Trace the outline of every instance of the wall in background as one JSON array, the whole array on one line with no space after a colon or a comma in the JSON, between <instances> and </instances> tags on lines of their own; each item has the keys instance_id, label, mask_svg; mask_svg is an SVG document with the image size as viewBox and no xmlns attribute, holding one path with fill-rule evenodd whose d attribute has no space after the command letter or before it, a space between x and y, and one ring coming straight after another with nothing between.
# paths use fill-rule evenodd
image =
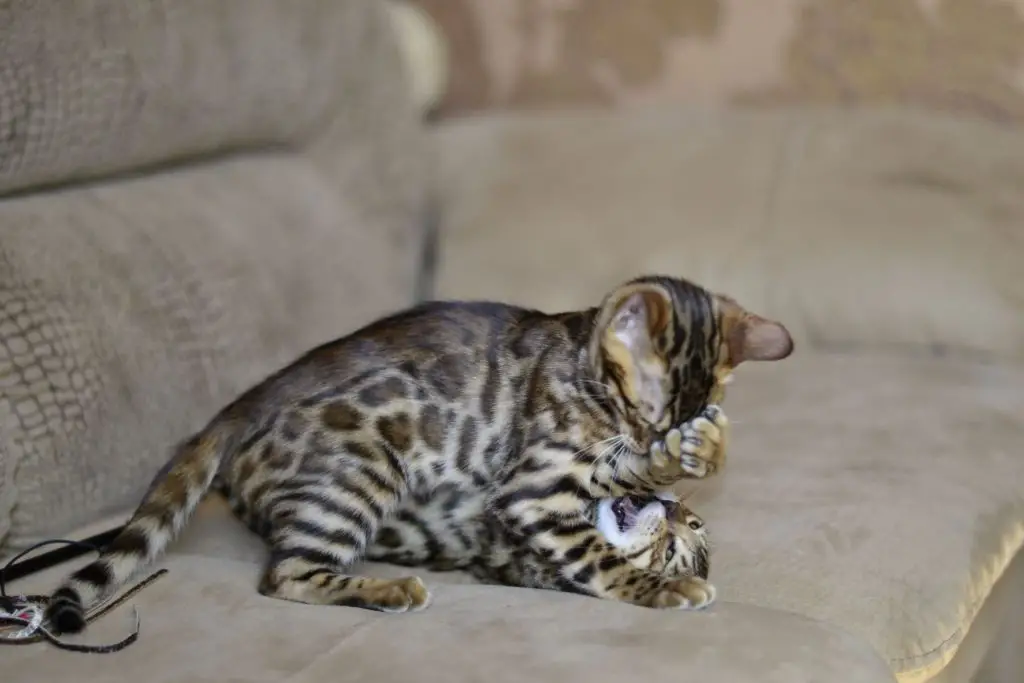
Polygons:
<instances>
[{"instance_id":1,"label":"wall in background","mask_svg":"<svg viewBox=\"0 0 1024 683\"><path fill-rule=\"evenodd\" d=\"M441 114L449 116L490 109L517 109L575 104L633 105L654 101L679 100L708 103L911 104L1005 121L1024 121L1024 0L628 0L414 0L434 17L450 42L451 76Z\"/></svg>"}]
</instances>

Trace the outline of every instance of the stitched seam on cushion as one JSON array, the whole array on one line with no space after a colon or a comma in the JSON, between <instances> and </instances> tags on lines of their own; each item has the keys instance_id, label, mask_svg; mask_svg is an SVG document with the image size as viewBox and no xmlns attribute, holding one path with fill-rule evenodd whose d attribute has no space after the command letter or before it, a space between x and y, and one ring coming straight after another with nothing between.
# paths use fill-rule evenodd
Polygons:
<instances>
[{"instance_id":1,"label":"stitched seam on cushion","mask_svg":"<svg viewBox=\"0 0 1024 683\"><path fill-rule=\"evenodd\" d=\"M356 636L382 623L387 620L377 620L365 622L354 627L352 631L345 635L332 646L307 661L304 667L282 679L281 683L290 683L326 657L330 656Z\"/></svg>"},{"instance_id":2,"label":"stitched seam on cushion","mask_svg":"<svg viewBox=\"0 0 1024 683\"><path fill-rule=\"evenodd\" d=\"M889 659L893 663L905 662L909 660L925 658L930 657L946 647L953 640L965 636L966 632L976 616L977 612L975 611L966 627L962 624L956 628L952 634L941 641L933 647L920 654L915 654ZM986 594L985 598L986 600L991 591L991 588ZM927 665L920 668L927 668Z\"/></svg>"},{"instance_id":3,"label":"stitched seam on cushion","mask_svg":"<svg viewBox=\"0 0 1024 683\"><path fill-rule=\"evenodd\" d=\"M1002 564L985 590L983 595L976 599L967 611L969 615L954 632L924 653L889 659L898 677L902 677L928 670L935 661L929 662L911 669L901 670L895 670L901 664L909 661L930 658L944 651L951 642L956 640L956 649L960 645L980 611L981 607L988 599L996 585L1003 576L1013 560L1024 546L1024 522L1019 522L1016 526L1015 534L1018 538L1013 549L1004 556Z\"/></svg>"},{"instance_id":4,"label":"stitched seam on cushion","mask_svg":"<svg viewBox=\"0 0 1024 683\"><path fill-rule=\"evenodd\" d=\"M980 610L982 604L987 600L995 586L1000 580L1012 561L1024 545L1024 532L1018 532L1020 538L1015 547L1005 558L1002 566L996 574L994 579L986 589L983 595L972 604L968 610L970 617L965 622L958 626L952 634L944 639L938 644L922 653L889 659L893 663L928 657L945 647L948 643L959 635L965 635Z\"/></svg>"},{"instance_id":5,"label":"stitched seam on cushion","mask_svg":"<svg viewBox=\"0 0 1024 683\"><path fill-rule=\"evenodd\" d=\"M417 272L414 296L417 303L429 300L434 297L436 289L437 273L439 265L440 213L439 204L435 197L429 196L421 213L422 224L420 249L418 255Z\"/></svg>"}]
</instances>

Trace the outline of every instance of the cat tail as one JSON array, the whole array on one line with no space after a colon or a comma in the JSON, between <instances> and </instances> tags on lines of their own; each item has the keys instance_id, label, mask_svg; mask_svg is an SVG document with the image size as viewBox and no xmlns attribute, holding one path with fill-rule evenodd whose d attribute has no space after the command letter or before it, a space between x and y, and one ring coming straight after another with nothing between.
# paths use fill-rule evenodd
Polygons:
<instances>
[{"instance_id":1,"label":"cat tail","mask_svg":"<svg viewBox=\"0 0 1024 683\"><path fill-rule=\"evenodd\" d=\"M237 442L236 431L229 421L216 421L206 429L177 447L175 454L154 479L137 510L121 531L101 553L97 560L71 574L51 596L45 616L57 633L77 633L85 628L85 616L87 608L125 583L140 569L155 560L184 527L211 486L226 454L233 450Z\"/></svg>"}]
</instances>

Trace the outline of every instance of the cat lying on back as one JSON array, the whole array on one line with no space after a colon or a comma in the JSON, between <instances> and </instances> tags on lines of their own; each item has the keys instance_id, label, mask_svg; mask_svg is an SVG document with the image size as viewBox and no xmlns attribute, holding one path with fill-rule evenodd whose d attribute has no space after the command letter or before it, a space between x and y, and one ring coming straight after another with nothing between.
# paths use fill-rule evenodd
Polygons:
<instances>
[{"instance_id":1,"label":"cat lying on back","mask_svg":"<svg viewBox=\"0 0 1024 683\"><path fill-rule=\"evenodd\" d=\"M154 560L182 528L207 490L215 485L226 493L237 514L265 538L272 552L258 589L264 595L312 604L348 605L393 612L420 609L428 603L428 590L418 578L388 579L348 574L390 519L416 524L441 486L454 492L451 513L483 506L514 542L548 564L566 590L660 609L690 604L691 583L638 568L597 530L586 512L594 499L657 492L684 478L703 478L716 472L724 456L725 416L709 399L722 378L744 361L775 361L789 356L794 344L784 326L750 313L733 300L679 278L649 276L618 286L595 308L552 315L498 303L444 302L423 304L371 324L347 336L314 349L251 388L217 414L206 427L182 444L148 490L133 518L97 560L76 572L53 594L47 617L60 633L84 628L83 607L127 581L141 566Z\"/></svg>"},{"instance_id":2,"label":"cat lying on back","mask_svg":"<svg viewBox=\"0 0 1024 683\"><path fill-rule=\"evenodd\" d=\"M575 592L574 586L564 581L554 566L542 560L522 544L511 543L503 528L484 512L474 517L451 519L443 511L457 492L438 491L415 523L394 519L386 521L365 555L368 560L441 571L465 570L484 583ZM707 582L710 566L708 536L703 520L671 494L664 493L651 496L636 495L592 500L588 505L587 517L605 540L625 555L634 567L666 577L684 580L681 585L688 585L688 602L680 607L703 608L715 599L715 588Z\"/></svg>"}]
</instances>

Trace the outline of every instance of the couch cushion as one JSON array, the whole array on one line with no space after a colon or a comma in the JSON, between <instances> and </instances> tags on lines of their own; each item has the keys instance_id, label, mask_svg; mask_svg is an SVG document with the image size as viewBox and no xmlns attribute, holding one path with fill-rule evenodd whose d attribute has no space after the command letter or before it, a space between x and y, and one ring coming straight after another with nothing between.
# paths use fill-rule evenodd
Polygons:
<instances>
[{"instance_id":1,"label":"couch cushion","mask_svg":"<svg viewBox=\"0 0 1024 683\"><path fill-rule=\"evenodd\" d=\"M362 197L339 191L335 180L300 155L238 159L116 184L0 201L0 396L0 491L5 491L10 512L9 545L15 547L63 533L90 520L133 505L176 442L200 426L242 390L312 346L350 331L353 327L410 302L413 293L415 243L394 241L391 233L418 221L410 206L370 210ZM0 513L0 540L6 530Z\"/></svg>"},{"instance_id":2,"label":"couch cushion","mask_svg":"<svg viewBox=\"0 0 1024 683\"><path fill-rule=\"evenodd\" d=\"M72 671L83 680L107 683L144 680L150 683L194 683L223 681L321 683L338 680L391 682L434 681L449 683L529 680L544 683L646 679L699 680L711 683L892 682L890 671L869 645L837 628L791 614L724 602L703 613L657 611L559 593L476 585L460 574L424 574L435 594L429 610L411 615L382 615L356 609L308 606L260 597L255 590L263 551L217 502L209 505L165 564L171 572L131 599L142 617L140 641L115 656L84 656L37 645L4 651L5 681L64 680ZM99 620L92 631L78 638L87 642L112 642L123 637L133 625L127 605ZM14 585L19 591L51 587L56 578L54 569ZM408 570L377 565L366 570L377 575L400 575Z\"/></svg>"},{"instance_id":3,"label":"couch cushion","mask_svg":"<svg viewBox=\"0 0 1024 683\"><path fill-rule=\"evenodd\" d=\"M713 571L727 599L787 609L842 625L873 641L904 680L925 680L950 660L988 593L1024 539L1024 388L1024 367L998 364L1024 357L1024 280L1019 274L1024 248L1013 218L1024 213L1015 178L1024 177L1024 135L1005 128L905 111L851 112L784 110L768 113L656 109L622 115L578 112L486 119L447 125L438 131L446 199L439 295L517 301L549 311L592 304L614 283L648 270L683 274L732 294L754 310L783 319L797 340L797 353L781 365L743 368L726 409L738 424L727 474L702 489L695 505L707 516L717 545ZM814 347L878 353L903 348L909 356L815 356Z\"/></svg>"},{"instance_id":4,"label":"couch cushion","mask_svg":"<svg viewBox=\"0 0 1024 683\"><path fill-rule=\"evenodd\" d=\"M358 70L385 73L359 43L372 30L373 13L366 11L367 0L326 3L315 0L255 0L244 2L210 3L199 0L142 3L131 0L96 0L65 5L33 2L7 2L0 7L0 192L90 177L234 149L300 144L333 116Z\"/></svg>"},{"instance_id":5,"label":"couch cushion","mask_svg":"<svg viewBox=\"0 0 1024 683\"><path fill-rule=\"evenodd\" d=\"M0 201L0 552L51 536L133 505L175 441L188 435L246 386L305 350L412 301L423 231L427 146L403 73L392 27L382 6L370 0L136 3L130 0L97 0L68 9L37 2L3 3L0 12L0 190L22 189ZM100 182L101 176L201 154L202 159ZM10 106L10 98L28 97L27 107ZM65 182L60 192L35 184ZM217 154L242 147L246 154Z\"/></svg>"},{"instance_id":6,"label":"couch cushion","mask_svg":"<svg viewBox=\"0 0 1024 683\"><path fill-rule=\"evenodd\" d=\"M799 352L780 365L740 368L725 404L734 424L730 461L721 478L696 488L691 503L707 519L713 542L712 573L724 599L787 610L840 625L872 641L903 681L925 681L952 658L984 601L1024 541L1024 385L1024 368L957 361L876 356L830 356Z\"/></svg>"},{"instance_id":7,"label":"couch cushion","mask_svg":"<svg viewBox=\"0 0 1024 683\"><path fill-rule=\"evenodd\" d=\"M903 682L927 681L955 656L981 607L1024 541L1024 455L1024 427L1018 420L1024 409L1024 368L881 356L851 357L797 353L782 365L741 367L725 404L734 424L729 463L721 476L698 487L681 486L690 503L707 519L713 545L711 575L728 610L744 605L799 614L842 628L872 644ZM250 567L230 578L235 591L254 586L265 551L259 541L226 513L224 504L214 498L207 502L174 549L176 554L229 560ZM557 615L568 596L538 598L546 607L531 607L502 593L460 593L446 587L438 596L442 604L452 592L471 596L492 613ZM752 648L768 635L792 628L743 609L741 620L751 619L763 635L742 635ZM579 619L602 623L617 617L573 607L569 623L556 621L556 629L575 629ZM430 578L446 585L469 582L458 573ZM646 615L629 629L666 628ZM154 608L144 609L144 628L156 630ZM702 638L718 638L708 622L696 628ZM792 672L808 671L794 653ZM37 576L35 584L50 588L54 579ZM403 569L374 566L373 571L404 573ZM746 626L730 625L736 634L747 634ZM736 654L738 645L713 646ZM466 630L442 637L468 638ZM821 676L809 680L856 680ZM599 665L618 671L603 658ZM509 655L528 655L512 648Z\"/></svg>"},{"instance_id":8,"label":"couch cushion","mask_svg":"<svg viewBox=\"0 0 1024 683\"><path fill-rule=\"evenodd\" d=\"M444 125L438 131L445 218L438 295L509 299L549 309L593 305L608 287L639 272L658 271L687 276L730 293L755 310L784 319L801 346L897 345L1024 358L1024 279L1019 276L1024 244L1019 227L1024 211L1024 133L991 124L910 111L821 111L793 109L753 112L667 107L615 113L585 112L483 118Z\"/></svg>"}]
</instances>

